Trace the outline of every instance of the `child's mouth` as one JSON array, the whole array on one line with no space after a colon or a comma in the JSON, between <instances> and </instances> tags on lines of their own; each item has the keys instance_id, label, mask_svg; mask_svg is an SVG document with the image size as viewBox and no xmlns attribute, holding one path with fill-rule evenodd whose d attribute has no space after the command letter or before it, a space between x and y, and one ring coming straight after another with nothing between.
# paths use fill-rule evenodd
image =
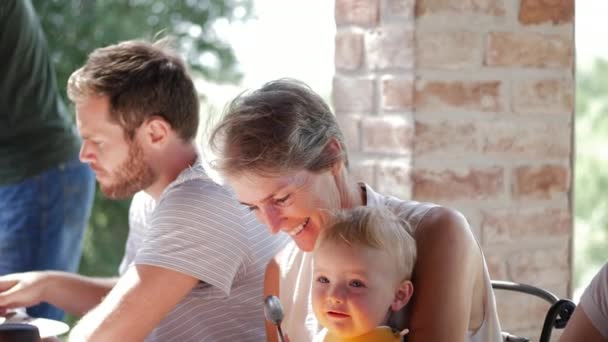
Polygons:
<instances>
[{"instance_id":1,"label":"child's mouth","mask_svg":"<svg viewBox=\"0 0 608 342\"><path fill-rule=\"evenodd\" d=\"M332 311L328 311L327 314L329 317L336 318L346 318L351 317L347 314L342 312Z\"/></svg>"}]
</instances>

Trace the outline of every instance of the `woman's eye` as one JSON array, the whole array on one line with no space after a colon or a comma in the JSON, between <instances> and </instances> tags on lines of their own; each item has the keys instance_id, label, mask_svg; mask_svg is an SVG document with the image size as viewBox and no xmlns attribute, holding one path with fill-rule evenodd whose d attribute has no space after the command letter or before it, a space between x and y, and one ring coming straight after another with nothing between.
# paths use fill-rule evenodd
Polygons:
<instances>
[{"instance_id":1,"label":"woman's eye","mask_svg":"<svg viewBox=\"0 0 608 342\"><path fill-rule=\"evenodd\" d=\"M255 211L259 208L256 206L247 206L247 209L250 211Z\"/></svg>"},{"instance_id":2,"label":"woman's eye","mask_svg":"<svg viewBox=\"0 0 608 342\"><path fill-rule=\"evenodd\" d=\"M327 277L321 276L317 278L317 281L320 283L326 284L329 283L329 279Z\"/></svg>"},{"instance_id":3,"label":"woman's eye","mask_svg":"<svg viewBox=\"0 0 608 342\"><path fill-rule=\"evenodd\" d=\"M357 287L355 288L365 287L365 285L362 281L358 280L353 280L348 284L352 287Z\"/></svg>"},{"instance_id":4,"label":"woman's eye","mask_svg":"<svg viewBox=\"0 0 608 342\"><path fill-rule=\"evenodd\" d=\"M290 195L288 195L284 196L285 197L275 199L275 202L278 204L284 204L290 197Z\"/></svg>"}]
</instances>

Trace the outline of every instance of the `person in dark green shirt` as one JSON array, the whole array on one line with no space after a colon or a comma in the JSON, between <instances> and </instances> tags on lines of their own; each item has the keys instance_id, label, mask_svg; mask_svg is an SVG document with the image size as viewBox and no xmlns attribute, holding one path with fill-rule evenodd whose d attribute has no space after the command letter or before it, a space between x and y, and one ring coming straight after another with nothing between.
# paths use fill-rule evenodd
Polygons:
<instances>
[{"instance_id":1,"label":"person in dark green shirt","mask_svg":"<svg viewBox=\"0 0 608 342\"><path fill-rule=\"evenodd\" d=\"M61 270L73 272L77 270L80 258L83 233L90 214L93 199L95 179L89 167L78 160L80 141L67 109L59 94L46 40L38 18L29 0L1 0L0 5L0 275L10 273L49 269ZM46 304L27 309L30 316L62 319L63 312Z\"/></svg>"}]
</instances>

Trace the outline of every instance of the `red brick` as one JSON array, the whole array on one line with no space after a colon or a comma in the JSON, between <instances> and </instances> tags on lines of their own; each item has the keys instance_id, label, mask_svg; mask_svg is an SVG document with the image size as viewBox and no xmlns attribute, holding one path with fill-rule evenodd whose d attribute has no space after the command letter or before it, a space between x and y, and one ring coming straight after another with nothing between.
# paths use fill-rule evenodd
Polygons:
<instances>
[{"instance_id":1,"label":"red brick","mask_svg":"<svg viewBox=\"0 0 608 342\"><path fill-rule=\"evenodd\" d=\"M503 194L504 186L504 171L502 167L479 167L468 169L445 169L441 170L421 169L416 169L413 176L414 184L414 198L421 200L435 201L454 200L483 200L496 198Z\"/></svg>"},{"instance_id":2,"label":"red brick","mask_svg":"<svg viewBox=\"0 0 608 342\"><path fill-rule=\"evenodd\" d=\"M512 32L493 32L488 35L485 61L488 66L501 66L510 67L514 66L548 68L571 68L573 64L574 43L571 39L558 35L554 35L526 32L510 33Z\"/></svg>"},{"instance_id":3,"label":"red brick","mask_svg":"<svg viewBox=\"0 0 608 342\"><path fill-rule=\"evenodd\" d=\"M354 78L335 76L333 83L333 90L332 95L334 107L337 112L364 113L369 113L375 110L373 97L374 91L374 80L367 78Z\"/></svg>"},{"instance_id":4,"label":"red brick","mask_svg":"<svg viewBox=\"0 0 608 342\"><path fill-rule=\"evenodd\" d=\"M478 205L464 205L460 203L445 203L445 205L454 209L458 211L465 216L470 230L473 234L477 241L481 241L481 235L480 231L481 221L480 213Z\"/></svg>"},{"instance_id":5,"label":"red brick","mask_svg":"<svg viewBox=\"0 0 608 342\"><path fill-rule=\"evenodd\" d=\"M564 331L564 329L554 329L554 330L551 336L551 342L556 342L560 341L562 335ZM536 331L537 335L532 335L534 339L530 341L536 341L540 340L540 335L541 331L539 330Z\"/></svg>"},{"instance_id":6,"label":"red brick","mask_svg":"<svg viewBox=\"0 0 608 342\"><path fill-rule=\"evenodd\" d=\"M338 26L353 24L353 25L370 26L374 26L378 23L379 17L379 0L335 0L335 21Z\"/></svg>"},{"instance_id":7,"label":"red brick","mask_svg":"<svg viewBox=\"0 0 608 342\"><path fill-rule=\"evenodd\" d=\"M521 0L519 11L519 22L526 25L534 24L538 24L546 22L551 22L554 24L572 23L574 16L574 0Z\"/></svg>"},{"instance_id":8,"label":"red brick","mask_svg":"<svg viewBox=\"0 0 608 342\"><path fill-rule=\"evenodd\" d=\"M559 238L565 241L572 235L572 217L568 208L550 208L536 209L514 208L510 209L485 210L483 215L484 217L482 223L484 246L506 242L541 240L549 238Z\"/></svg>"},{"instance_id":9,"label":"red brick","mask_svg":"<svg viewBox=\"0 0 608 342\"><path fill-rule=\"evenodd\" d=\"M504 0L477 0L473 1L453 0L416 0L416 16L420 16L432 14L444 14L461 15L466 14L496 16L505 16Z\"/></svg>"},{"instance_id":10,"label":"red brick","mask_svg":"<svg viewBox=\"0 0 608 342\"><path fill-rule=\"evenodd\" d=\"M414 101L417 112L435 112L455 110L467 111L465 110L497 112L503 110L503 104L501 99L502 85L501 81L417 81L416 85Z\"/></svg>"},{"instance_id":11,"label":"red brick","mask_svg":"<svg viewBox=\"0 0 608 342\"><path fill-rule=\"evenodd\" d=\"M371 186L375 189L377 189L376 176L376 166L374 160L350 160L350 173L353 180L357 182L363 182Z\"/></svg>"},{"instance_id":12,"label":"red brick","mask_svg":"<svg viewBox=\"0 0 608 342\"><path fill-rule=\"evenodd\" d=\"M382 79L382 106L383 110L409 111L413 109L414 86L413 78L393 77L389 76Z\"/></svg>"},{"instance_id":13,"label":"red brick","mask_svg":"<svg viewBox=\"0 0 608 342\"><path fill-rule=\"evenodd\" d=\"M414 35L410 29L400 26L395 26L389 27L387 26L366 32L365 41L365 48L368 68L374 70L391 68L412 69L414 61L413 53Z\"/></svg>"},{"instance_id":14,"label":"red brick","mask_svg":"<svg viewBox=\"0 0 608 342\"><path fill-rule=\"evenodd\" d=\"M479 33L463 31L452 31L430 32L418 31L416 34L416 64L417 68L459 69L477 67L481 66L482 53L483 49L482 45L481 34Z\"/></svg>"},{"instance_id":15,"label":"red brick","mask_svg":"<svg viewBox=\"0 0 608 342\"><path fill-rule=\"evenodd\" d=\"M408 122L403 116L376 116L374 117L364 117L362 123L362 148L363 152L368 152L402 154L411 152L412 148L413 128L412 123Z\"/></svg>"},{"instance_id":16,"label":"red brick","mask_svg":"<svg viewBox=\"0 0 608 342\"><path fill-rule=\"evenodd\" d=\"M546 313L551 305L542 299L534 297L526 294L502 290L496 290L495 294L497 305L497 309L500 320L502 330L518 336L532 338L529 331L541 330Z\"/></svg>"},{"instance_id":17,"label":"red brick","mask_svg":"<svg viewBox=\"0 0 608 342\"><path fill-rule=\"evenodd\" d=\"M406 200L412 198L412 173L411 160L408 158L400 158L393 160L383 160L378 164L377 171L377 188L379 192L387 195L391 195Z\"/></svg>"},{"instance_id":18,"label":"red brick","mask_svg":"<svg viewBox=\"0 0 608 342\"><path fill-rule=\"evenodd\" d=\"M568 245L567 241L558 245L541 249L537 248L512 252L504 256L507 264L511 281L527 284L546 289L561 298L568 297L567 291L569 280L569 256ZM499 315L503 330L522 336L533 338L535 334L530 334L530 329L539 331L549 306L547 302L542 299L525 294L502 290L495 290Z\"/></svg>"},{"instance_id":19,"label":"red brick","mask_svg":"<svg viewBox=\"0 0 608 342\"><path fill-rule=\"evenodd\" d=\"M566 160L570 158L572 153L571 138L572 125L568 122L534 122L513 119L509 122L496 122L481 125L480 131L483 132L482 143L483 154L503 159L515 159L528 158L532 159L541 158L549 158Z\"/></svg>"},{"instance_id":20,"label":"red brick","mask_svg":"<svg viewBox=\"0 0 608 342\"><path fill-rule=\"evenodd\" d=\"M411 18L413 19L415 6L414 4L416 0L385 0L383 10L383 17L396 17L408 19Z\"/></svg>"},{"instance_id":21,"label":"red brick","mask_svg":"<svg viewBox=\"0 0 608 342\"><path fill-rule=\"evenodd\" d=\"M532 285L547 289L559 296L567 296L566 292L570 278L570 262L569 239L563 240L563 242L542 248L537 247L527 250L523 250L508 257L507 265L513 281Z\"/></svg>"},{"instance_id":22,"label":"red brick","mask_svg":"<svg viewBox=\"0 0 608 342\"><path fill-rule=\"evenodd\" d=\"M360 136L361 138L361 115L350 115L339 113L336 116L338 122L340 126L341 131L343 132L348 151L353 152L361 151Z\"/></svg>"},{"instance_id":23,"label":"red brick","mask_svg":"<svg viewBox=\"0 0 608 342\"><path fill-rule=\"evenodd\" d=\"M505 262L508 277L491 275L493 280L507 280L524 283L545 289L562 298L567 297L567 289L569 281L569 268L567 264L569 259L568 243L562 243L551 248L539 249L537 245L531 244L528 250L520 248L521 240L517 247L520 251L502 251L494 254L492 248L485 248L486 260L493 259L502 267ZM538 341L539 334L546 314L549 308L549 303L542 299L531 295L503 290L494 290L502 330L516 335L530 338L534 341ZM488 265L493 263L489 260Z\"/></svg>"},{"instance_id":24,"label":"red brick","mask_svg":"<svg viewBox=\"0 0 608 342\"><path fill-rule=\"evenodd\" d=\"M537 318L536 317L534 322L536 325L532 327L523 329L509 329L508 327L504 330L516 336L525 337L531 341L540 341L540 337L542 328L542 322L536 322ZM563 329L553 329L550 341L553 342L558 342L561 335ZM517 319L518 315L517 314L517 310L515 307L514 314L514 319ZM502 327L502 321L501 323L501 329Z\"/></svg>"},{"instance_id":25,"label":"red brick","mask_svg":"<svg viewBox=\"0 0 608 342\"><path fill-rule=\"evenodd\" d=\"M350 32L337 32L335 40L335 64L336 68L351 71L359 69L363 63L363 35L360 33Z\"/></svg>"},{"instance_id":26,"label":"red brick","mask_svg":"<svg viewBox=\"0 0 608 342\"><path fill-rule=\"evenodd\" d=\"M557 194L562 194L570 191L570 171L567 166L559 165L543 165L539 166L524 166L516 168L513 173L513 194L516 198L543 199L551 199Z\"/></svg>"},{"instance_id":27,"label":"red brick","mask_svg":"<svg viewBox=\"0 0 608 342\"><path fill-rule=\"evenodd\" d=\"M522 336L527 338L531 341L540 341L540 337L542 330L542 321L536 326L531 328L525 329L507 330L517 336ZM564 330L565 329L556 329L554 328L552 332L550 342L556 342L560 341L560 338ZM502 321L501 326L502 328Z\"/></svg>"},{"instance_id":28,"label":"red brick","mask_svg":"<svg viewBox=\"0 0 608 342\"><path fill-rule=\"evenodd\" d=\"M514 111L518 113L573 113L574 109L574 94L575 88L574 84L571 80L561 79L545 79L543 80L527 80L515 82L513 86L513 96L512 101Z\"/></svg>"},{"instance_id":29,"label":"red brick","mask_svg":"<svg viewBox=\"0 0 608 342\"><path fill-rule=\"evenodd\" d=\"M492 249L484 248L484 256L488 269L491 279L500 280L508 280L508 277L506 267L506 259L504 254L494 252Z\"/></svg>"},{"instance_id":30,"label":"red brick","mask_svg":"<svg viewBox=\"0 0 608 342\"><path fill-rule=\"evenodd\" d=\"M448 155L452 158L456 158L469 157L474 154L478 153L479 148L476 137L477 132L476 127L473 123L455 120L445 120L429 122L416 121L415 128L414 148L416 156L421 156L428 157L429 154L435 153L443 157Z\"/></svg>"}]
</instances>

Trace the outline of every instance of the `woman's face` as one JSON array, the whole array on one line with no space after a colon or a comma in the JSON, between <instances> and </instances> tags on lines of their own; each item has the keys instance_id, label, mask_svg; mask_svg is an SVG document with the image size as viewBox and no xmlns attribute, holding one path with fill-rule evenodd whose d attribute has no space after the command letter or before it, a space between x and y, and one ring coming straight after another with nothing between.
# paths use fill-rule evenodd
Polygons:
<instances>
[{"instance_id":1,"label":"woman's face","mask_svg":"<svg viewBox=\"0 0 608 342\"><path fill-rule=\"evenodd\" d=\"M234 176L228 176L227 180L234 190L240 202L255 212L258 220L267 225L272 234L282 231L290 235L300 249L304 251L312 251L319 233L324 226L331 210L339 209L341 205L340 194L334 173L331 169L320 172L312 172L304 170L296 171L279 176L261 176L251 173L244 173Z\"/></svg>"}]
</instances>

